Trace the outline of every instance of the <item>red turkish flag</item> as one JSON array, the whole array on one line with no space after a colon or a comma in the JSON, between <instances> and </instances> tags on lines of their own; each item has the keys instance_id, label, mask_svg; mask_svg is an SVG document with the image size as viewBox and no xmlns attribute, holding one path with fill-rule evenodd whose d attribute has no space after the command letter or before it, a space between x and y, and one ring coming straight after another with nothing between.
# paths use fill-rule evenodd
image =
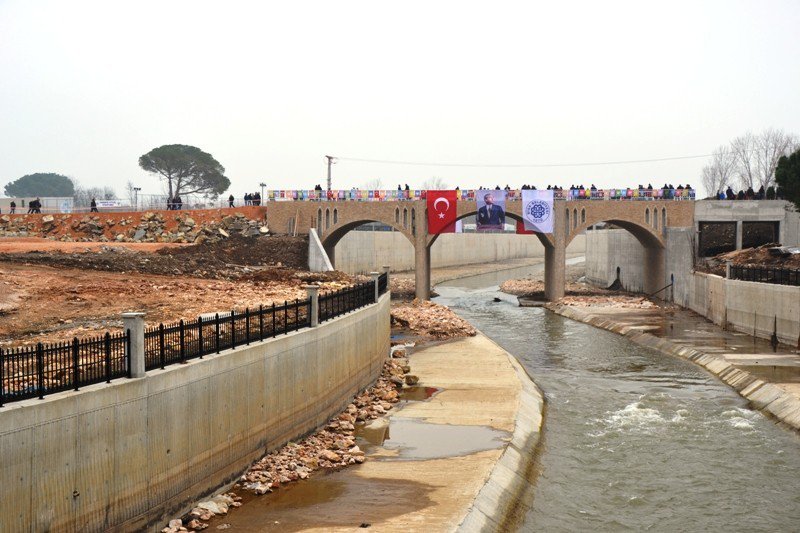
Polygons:
<instances>
[{"instance_id":1,"label":"red turkish flag","mask_svg":"<svg viewBox=\"0 0 800 533\"><path fill-rule=\"evenodd\" d=\"M528 234L532 235L536 234L536 232L532 230L526 230L524 226L524 222L520 220L516 220L516 234Z\"/></svg>"},{"instance_id":2,"label":"red turkish flag","mask_svg":"<svg viewBox=\"0 0 800 533\"><path fill-rule=\"evenodd\" d=\"M449 233L455 233L455 224L457 217L457 195L455 190L427 190L427 197L428 227L428 234Z\"/></svg>"}]
</instances>

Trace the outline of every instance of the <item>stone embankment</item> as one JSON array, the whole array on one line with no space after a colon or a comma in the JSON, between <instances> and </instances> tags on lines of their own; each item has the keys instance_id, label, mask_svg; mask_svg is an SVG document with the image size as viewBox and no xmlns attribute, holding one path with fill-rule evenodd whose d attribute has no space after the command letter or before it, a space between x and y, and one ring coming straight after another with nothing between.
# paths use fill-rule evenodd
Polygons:
<instances>
[{"instance_id":1,"label":"stone embankment","mask_svg":"<svg viewBox=\"0 0 800 533\"><path fill-rule=\"evenodd\" d=\"M548 309L563 316L623 335L634 343L691 361L703 367L727 384L751 402L752 406L772 416L790 428L800 431L800 398L764 379L757 377L745 369L738 368L720 355L706 353L699 349L674 342L668 339L662 338L642 330L642 326L617 320L613 317L587 309L581 309L558 302L546 305Z\"/></svg>"},{"instance_id":2,"label":"stone embankment","mask_svg":"<svg viewBox=\"0 0 800 533\"><path fill-rule=\"evenodd\" d=\"M145 242L200 243L206 241L217 241L235 234L245 236L255 236L269 233L265 217L266 210L261 207L245 207L228 210L162 211L150 211L141 213L49 214L20 214L0 216L0 237L40 237L67 242Z\"/></svg>"}]
</instances>

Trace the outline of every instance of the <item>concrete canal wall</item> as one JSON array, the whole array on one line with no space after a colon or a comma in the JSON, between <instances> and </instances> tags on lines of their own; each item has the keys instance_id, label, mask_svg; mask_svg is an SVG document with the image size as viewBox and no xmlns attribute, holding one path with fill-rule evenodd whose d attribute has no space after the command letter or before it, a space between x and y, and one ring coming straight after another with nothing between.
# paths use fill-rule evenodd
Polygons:
<instances>
[{"instance_id":1,"label":"concrete canal wall","mask_svg":"<svg viewBox=\"0 0 800 533\"><path fill-rule=\"evenodd\" d=\"M10 404L0 409L0 448L3 476L0 486L0 531L84 531L161 529L164 519L182 514L188 505L233 480L267 449L274 449L319 427L348 403L353 395L377 379L389 349L390 324L388 292L377 303L311 328L149 373L145 377L86 387L81 390Z\"/></svg>"},{"instance_id":2,"label":"concrete canal wall","mask_svg":"<svg viewBox=\"0 0 800 533\"><path fill-rule=\"evenodd\" d=\"M758 337L770 339L775 332L779 341L790 346L800 346L800 287L789 286L725 279L716 275L694 272L691 276L692 283L690 287L688 304L683 305L707 318L716 324Z\"/></svg>"},{"instance_id":3,"label":"concrete canal wall","mask_svg":"<svg viewBox=\"0 0 800 533\"><path fill-rule=\"evenodd\" d=\"M530 235L461 233L461 234L441 234L431 248L431 266L435 268L480 263L496 262L500 263L504 260L531 257L544 257L544 248L537 237ZM341 239L335 250L336 269L350 273L365 273L375 269L375 265L391 265L392 271L406 271L414 269L414 250L408 239L399 232L379 231L351 231ZM582 253L586 247L584 235L577 235L567 248L567 253Z\"/></svg>"}]
</instances>

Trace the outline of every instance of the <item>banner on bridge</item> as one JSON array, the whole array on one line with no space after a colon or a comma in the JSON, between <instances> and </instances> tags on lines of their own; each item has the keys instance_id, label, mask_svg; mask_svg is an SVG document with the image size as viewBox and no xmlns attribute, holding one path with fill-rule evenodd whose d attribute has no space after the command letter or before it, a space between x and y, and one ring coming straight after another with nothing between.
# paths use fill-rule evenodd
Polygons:
<instances>
[{"instance_id":1,"label":"banner on bridge","mask_svg":"<svg viewBox=\"0 0 800 533\"><path fill-rule=\"evenodd\" d=\"M427 195L428 229L428 234L449 233L456 233L457 206L457 194L455 190L428 190Z\"/></svg>"},{"instance_id":2,"label":"banner on bridge","mask_svg":"<svg viewBox=\"0 0 800 533\"><path fill-rule=\"evenodd\" d=\"M477 210L476 223L476 231L480 232L482 231L503 230L505 223L505 210L507 194L505 190L479 190L476 195Z\"/></svg>"},{"instance_id":3,"label":"banner on bridge","mask_svg":"<svg viewBox=\"0 0 800 533\"><path fill-rule=\"evenodd\" d=\"M554 208L553 207L554 195L552 190L522 190L522 217L524 221L524 229L530 231L542 233L553 233Z\"/></svg>"}]
</instances>

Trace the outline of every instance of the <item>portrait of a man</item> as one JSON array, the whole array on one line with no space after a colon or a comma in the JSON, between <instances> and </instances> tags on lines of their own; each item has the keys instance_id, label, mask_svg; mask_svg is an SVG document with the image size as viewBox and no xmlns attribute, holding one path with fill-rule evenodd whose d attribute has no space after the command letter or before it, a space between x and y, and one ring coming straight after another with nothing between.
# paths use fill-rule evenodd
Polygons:
<instances>
[{"instance_id":1,"label":"portrait of a man","mask_svg":"<svg viewBox=\"0 0 800 533\"><path fill-rule=\"evenodd\" d=\"M476 222L476 231L496 230L500 230L504 229L505 219L505 213L504 209L505 199L505 191L480 191L480 195L478 199L478 212Z\"/></svg>"}]
</instances>

